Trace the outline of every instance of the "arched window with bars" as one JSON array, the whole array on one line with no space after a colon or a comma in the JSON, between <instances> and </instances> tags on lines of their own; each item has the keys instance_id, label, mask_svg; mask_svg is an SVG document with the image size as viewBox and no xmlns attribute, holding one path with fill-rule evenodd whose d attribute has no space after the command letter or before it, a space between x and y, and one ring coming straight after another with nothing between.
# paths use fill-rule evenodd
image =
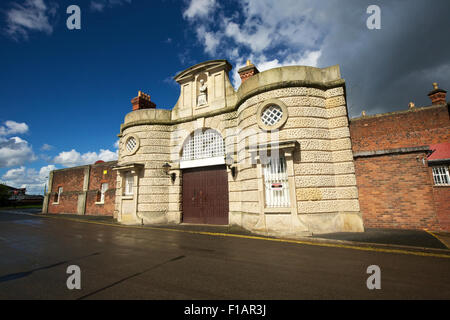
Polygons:
<instances>
[{"instance_id":1,"label":"arched window with bars","mask_svg":"<svg viewBox=\"0 0 450 320\"><path fill-rule=\"evenodd\" d=\"M180 168L185 168L205 166L225 164L225 146L223 138L216 130L210 129L204 130L197 130L187 138L182 148L180 164Z\"/></svg>"}]
</instances>

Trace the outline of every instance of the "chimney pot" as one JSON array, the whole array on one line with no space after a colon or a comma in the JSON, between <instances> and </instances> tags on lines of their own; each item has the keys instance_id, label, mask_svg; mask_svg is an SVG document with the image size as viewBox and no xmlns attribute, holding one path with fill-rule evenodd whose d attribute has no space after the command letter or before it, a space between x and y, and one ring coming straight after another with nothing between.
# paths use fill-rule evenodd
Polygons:
<instances>
[{"instance_id":1,"label":"chimney pot","mask_svg":"<svg viewBox=\"0 0 450 320\"><path fill-rule=\"evenodd\" d=\"M254 64L252 64L250 60L247 60L246 65L238 70L238 73L241 79L242 83L252 76L258 74L259 72L259 71Z\"/></svg>"},{"instance_id":2,"label":"chimney pot","mask_svg":"<svg viewBox=\"0 0 450 320\"><path fill-rule=\"evenodd\" d=\"M138 91L138 96L134 98L131 100L133 111L135 110L144 109L156 108L156 104L155 103L151 101L151 99L150 95L146 94L141 91Z\"/></svg>"},{"instance_id":3,"label":"chimney pot","mask_svg":"<svg viewBox=\"0 0 450 320\"><path fill-rule=\"evenodd\" d=\"M430 98L432 102L432 105L438 105L445 104L447 103L446 99L446 95L447 91L439 88L438 85L438 83L434 82L433 84L433 88L434 88L428 95Z\"/></svg>"}]
</instances>

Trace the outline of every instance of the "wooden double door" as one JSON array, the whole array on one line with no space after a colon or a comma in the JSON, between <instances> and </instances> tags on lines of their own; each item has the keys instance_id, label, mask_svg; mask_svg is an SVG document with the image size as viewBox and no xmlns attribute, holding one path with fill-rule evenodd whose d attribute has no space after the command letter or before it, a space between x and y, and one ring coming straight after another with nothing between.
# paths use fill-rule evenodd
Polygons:
<instances>
[{"instance_id":1,"label":"wooden double door","mask_svg":"<svg viewBox=\"0 0 450 320\"><path fill-rule=\"evenodd\" d=\"M215 166L186 169L182 170L182 200L183 222L187 223L204 224L227 225L228 221L229 202L228 201L228 179L225 165Z\"/></svg>"}]
</instances>

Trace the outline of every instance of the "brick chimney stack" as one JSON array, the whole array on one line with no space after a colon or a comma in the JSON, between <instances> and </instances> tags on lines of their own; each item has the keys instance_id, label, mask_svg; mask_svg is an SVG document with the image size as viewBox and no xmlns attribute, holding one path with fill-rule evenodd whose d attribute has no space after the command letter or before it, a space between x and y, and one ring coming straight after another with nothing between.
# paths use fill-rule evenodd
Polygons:
<instances>
[{"instance_id":1,"label":"brick chimney stack","mask_svg":"<svg viewBox=\"0 0 450 320\"><path fill-rule=\"evenodd\" d=\"M432 102L432 105L438 105L445 104L447 103L446 99L446 95L447 91L444 90L439 88L437 83L433 83L434 90L429 93L428 95L430 98Z\"/></svg>"},{"instance_id":2,"label":"brick chimney stack","mask_svg":"<svg viewBox=\"0 0 450 320\"><path fill-rule=\"evenodd\" d=\"M246 66L243 67L238 70L238 73L240 76L242 83L252 76L258 74L259 72L255 65L252 64L250 60L247 60Z\"/></svg>"},{"instance_id":3,"label":"brick chimney stack","mask_svg":"<svg viewBox=\"0 0 450 320\"><path fill-rule=\"evenodd\" d=\"M156 104L155 103L151 101L150 96L140 91L138 92L138 96L132 99L131 101L133 109L134 112L134 110L145 109L156 108Z\"/></svg>"}]
</instances>

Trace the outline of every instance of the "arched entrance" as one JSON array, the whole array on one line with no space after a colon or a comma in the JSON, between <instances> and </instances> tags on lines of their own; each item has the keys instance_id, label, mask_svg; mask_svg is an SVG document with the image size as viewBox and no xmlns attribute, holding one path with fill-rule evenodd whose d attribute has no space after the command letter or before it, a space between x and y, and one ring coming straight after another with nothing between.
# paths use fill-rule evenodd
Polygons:
<instances>
[{"instance_id":1,"label":"arched entrance","mask_svg":"<svg viewBox=\"0 0 450 320\"><path fill-rule=\"evenodd\" d=\"M217 131L210 129L198 130L188 137L183 146L181 157L180 166L182 170L182 207L183 213L182 220L185 223L228 225L228 219L229 204L228 199L228 179L225 161L225 150L223 138Z\"/></svg>"}]
</instances>

